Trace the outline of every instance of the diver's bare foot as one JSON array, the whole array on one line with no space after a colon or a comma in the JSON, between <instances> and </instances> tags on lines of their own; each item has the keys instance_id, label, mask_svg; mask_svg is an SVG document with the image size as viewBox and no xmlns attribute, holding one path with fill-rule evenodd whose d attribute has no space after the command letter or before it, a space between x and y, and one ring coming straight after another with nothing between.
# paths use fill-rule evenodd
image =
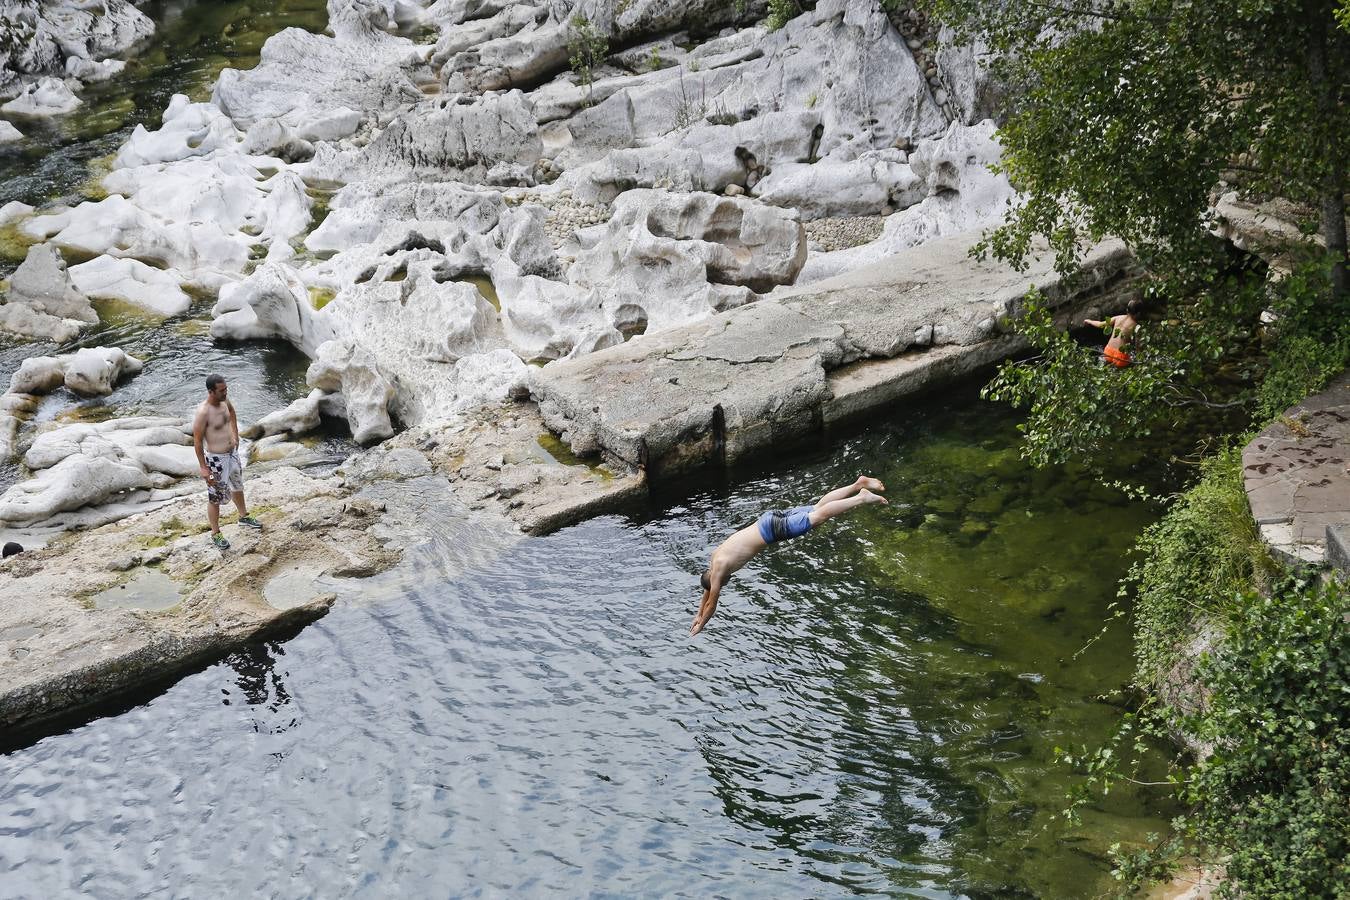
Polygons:
<instances>
[{"instance_id":1,"label":"diver's bare foot","mask_svg":"<svg viewBox=\"0 0 1350 900\"><path fill-rule=\"evenodd\" d=\"M885 487L884 483L876 478L868 476L859 476L856 482L861 488L873 491L884 491Z\"/></svg>"},{"instance_id":2,"label":"diver's bare foot","mask_svg":"<svg viewBox=\"0 0 1350 900\"><path fill-rule=\"evenodd\" d=\"M866 489L862 489L858 495L864 504L876 504L874 503L889 504L885 498Z\"/></svg>"}]
</instances>

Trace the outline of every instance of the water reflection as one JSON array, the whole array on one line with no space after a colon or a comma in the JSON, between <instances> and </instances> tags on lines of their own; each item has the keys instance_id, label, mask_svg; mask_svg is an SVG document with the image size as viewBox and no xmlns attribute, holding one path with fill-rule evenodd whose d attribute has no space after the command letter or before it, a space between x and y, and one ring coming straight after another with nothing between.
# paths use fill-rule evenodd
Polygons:
<instances>
[{"instance_id":1,"label":"water reflection","mask_svg":"<svg viewBox=\"0 0 1350 900\"><path fill-rule=\"evenodd\" d=\"M253 730L259 733L278 734L298 725L299 718L284 682L285 670L278 671L278 664L285 656L284 645L272 641L251 646L231 654L222 663L235 672L235 689L222 688L222 705L229 706L239 696L255 715Z\"/></svg>"}]
</instances>

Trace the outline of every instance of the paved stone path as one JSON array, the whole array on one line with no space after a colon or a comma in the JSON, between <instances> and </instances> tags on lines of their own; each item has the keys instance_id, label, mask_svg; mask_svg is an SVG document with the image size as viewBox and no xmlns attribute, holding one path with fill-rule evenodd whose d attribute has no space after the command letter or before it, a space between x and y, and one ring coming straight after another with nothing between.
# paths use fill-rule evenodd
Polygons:
<instances>
[{"instance_id":1,"label":"paved stone path","mask_svg":"<svg viewBox=\"0 0 1350 900\"><path fill-rule=\"evenodd\" d=\"M1350 571L1344 548L1350 543L1350 372L1346 372L1323 392L1309 397L1264 430L1244 448L1242 456L1244 484L1254 518L1266 543L1287 562L1319 564L1328 560Z\"/></svg>"}]
</instances>

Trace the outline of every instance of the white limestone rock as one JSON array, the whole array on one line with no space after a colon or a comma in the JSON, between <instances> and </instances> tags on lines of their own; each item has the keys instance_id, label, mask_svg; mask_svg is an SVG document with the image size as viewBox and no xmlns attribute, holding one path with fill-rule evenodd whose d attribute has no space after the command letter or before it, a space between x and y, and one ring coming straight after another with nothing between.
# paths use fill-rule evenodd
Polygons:
<instances>
[{"instance_id":1,"label":"white limestone rock","mask_svg":"<svg viewBox=\"0 0 1350 900\"><path fill-rule=\"evenodd\" d=\"M110 394L121 377L138 374L143 368L142 361L115 347L83 348L74 353L55 357L31 357L25 360L11 378L9 394L46 395L62 386L81 396L103 396Z\"/></svg>"},{"instance_id":2,"label":"white limestone rock","mask_svg":"<svg viewBox=\"0 0 1350 900\"><path fill-rule=\"evenodd\" d=\"M189 444L179 443L163 443L150 445L132 446L127 448L127 456L153 477L156 474L166 475L172 478L200 477L200 465L196 457L195 448Z\"/></svg>"},{"instance_id":3,"label":"white limestone rock","mask_svg":"<svg viewBox=\"0 0 1350 900\"><path fill-rule=\"evenodd\" d=\"M60 247L80 255L95 256L105 254L121 258L132 258L179 271L193 283L209 287L219 286L225 279L220 274L241 272L248 264L250 241L244 236L226 232L216 221L165 222L124 197L113 195L100 201L81 203L75 208L52 214L33 217L20 226L21 233L42 240L48 240Z\"/></svg>"},{"instance_id":4,"label":"white limestone rock","mask_svg":"<svg viewBox=\"0 0 1350 900\"><path fill-rule=\"evenodd\" d=\"M32 418L36 412L41 398L33 394L7 392L0 396L0 459L8 459L14 454L20 428L22 423Z\"/></svg>"},{"instance_id":5,"label":"white limestone rock","mask_svg":"<svg viewBox=\"0 0 1350 900\"><path fill-rule=\"evenodd\" d=\"M815 9L793 19L776 32L753 31L703 45L689 54L701 64L698 72L682 66L598 85L603 96L593 109L573 113L555 90L546 102L544 89L536 92L535 115L540 123L572 114L547 134L555 164L566 170L559 183L581 200L605 202L628 188L665 186L681 190L723 191L730 183L750 188L783 165L822 160L843 165L866 153L893 147L898 139L912 140L939 135L947 124L908 48L874 0L822 0Z\"/></svg>"},{"instance_id":6,"label":"white limestone rock","mask_svg":"<svg viewBox=\"0 0 1350 900\"><path fill-rule=\"evenodd\" d=\"M15 525L37 522L59 513L107 501L124 492L151 487L152 480L145 470L134 464L99 456L92 457L76 454L38 473L34 478L17 483L0 495L0 522Z\"/></svg>"},{"instance_id":7,"label":"white limestone rock","mask_svg":"<svg viewBox=\"0 0 1350 900\"><path fill-rule=\"evenodd\" d=\"M63 386L65 379L64 361L59 357L38 356L25 359L11 377L9 394L40 395L47 394Z\"/></svg>"},{"instance_id":8,"label":"white limestone rock","mask_svg":"<svg viewBox=\"0 0 1350 900\"><path fill-rule=\"evenodd\" d=\"M143 364L140 360L125 353L121 348L82 348L64 359L64 383L69 390L82 396L103 396L111 393L117 381L125 375L134 375L142 370Z\"/></svg>"},{"instance_id":9,"label":"white limestone rock","mask_svg":"<svg viewBox=\"0 0 1350 900\"><path fill-rule=\"evenodd\" d=\"M428 81L432 77L413 42L346 23L337 38L290 27L270 37L263 46L259 64L248 71L223 69L213 89L212 103L233 120L237 127L248 132L251 152L269 152L295 139L324 140L353 133L362 121L381 118L423 97L414 80ZM276 124L255 131L256 125L272 119Z\"/></svg>"},{"instance_id":10,"label":"white limestone rock","mask_svg":"<svg viewBox=\"0 0 1350 900\"><path fill-rule=\"evenodd\" d=\"M168 417L127 417L99 423L79 423L61 426L39 434L24 455L24 464L34 470L51 468L72 456L109 459L126 463L131 461L130 451L134 448L167 445L186 445L191 443L191 424L186 420Z\"/></svg>"},{"instance_id":11,"label":"white limestone rock","mask_svg":"<svg viewBox=\"0 0 1350 900\"><path fill-rule=\"evenodd\" d=\"M307 383L327 393L341 392L346 405L346 414L354 440L361 444L369 444L392 436L393 429L388 410L396 390L368 352L348 339L325 342L319 347L316 357L307 372Z\"/></svg>"},{"instance_id":12,"label":"white limestone rock","mask_svg":"<svg viewBox=\"0 0 1350 900\"><path fill-rule=\"evenodd\" d=\"M161 128L152 132L139 123L118 152L115 161L116 167L123 168L180 160L195 156L205 156L218 150L235 148L242 140L242 135L227 116L211 103L193 103L184 94L174 94L162 116Z\"/></svg>"},{"instance_id":13,"label":"white limestone rock","mask_svg":"<svg viewBox=\"0 0 1350 900\"><path fill-rule=\"evenodd\" d=\"M0 145L16 142L24 138L23 133L11 123L5 120L0 120Z\"/></svg>"},{"instance_id":14,"label":"white limestone rock","mask_svg":"<svg viewBox=\"0 0 1350 900\"><path fill-rule=\"evenodd\" d=\"M34 213L34 207L19 201L11 201L0 207L0 226L8 225L18 221Z\"/></svg>"},{"instance_id":15,"label":"white limestone rock","mask_svg":"<svg viewBox=\"0 0 1350 900\"><path fill-rule=\"evenodd\" d=\"M72 282L79 291L94 299L113 299L134 304L160 316L178 315L189 308L192 299L181 289L182 279L175 272L149 266L137 260L100 256L89 262L70 267L69 274Z\"/></svg>"},{"instance_id":16,"label":"white limestone rock","mask_svg":"<svg viewBox=\"0 0 1350 900\"><path fill-rule=\"evenodd\" d=\"M263 437L303 435L319 428L322 420L323 401L326 395L323 391L315 389L307 396L296 400L287 406L265 416L252 425L241 430L241 435L254 440Z\"/></svg>"},{"instance_id":17,"label":"white limestone rock","mask_svg":"<svg viewBox=\"0 0 1350 900\"><path fill-rule=\"evenodd\" d=\"M73 78L86 84L109 80L122 72L126 67L126 61L110 59L99 61L74 57L66 58L65 71L66 77Z\"/></svg>"},{"instance_id":18,"label":"white limestone rock","mask_svg":"<svg viewBox=\"0 0 1350 900\"><path fill-rule=\"evenodd\" d=\"M525 360L542 361L578 356L621 343L624 337L602 308L600 298L569 285L532 275L522 275L510 264L499 264L491 274L501 302L501 320L505 335L512 349Z\"/></svg>"},{"instance_id":19,"label":"white limestone rock","mask_svg":"<svg viewBox=\"0 0 1350 900\"><path fill-rule=\"evenodd\" d=\"M99 80L122 69L124 62L105 58L120 54L154 33L154 22L127 0L109 0L92 3L81 0L7 0L0 21L0 97L12 97L37 76L70 75L83 80Z\"/></svg>"},{"instance_id":20,"label":"white limestone rock","mask_svg":"<svg viewBox=\"0 0 1350 900\"><path fill-rule=\"evenodd\" d=\"M530 368L514 353L505 348L464 356L455 365L455 407L457 411L500 402L510 397L524 396L528 391Z\"/></svg>"},{"instance_id":21,"label":"white limestone rock","mask_svg":"<svg viewBox=\"0 0 1350 900\"><path fill-rule=\"evenodd\" d=\"M788 163L780 165L756 184L753 195L769 204L796 209L807 219L835 217L878 215L888 208L903 209L921 201L926 194L924 182L907 163L907 155L895 148L863 152L857 159L846 162L821 161L814 164Z\"/></svg>"},{"instance_id":22,"label":"white limestone rock","mask_svg":"<svg viewBox=\"0 0 1350 900\"><path fill-rule=\"evenodd\" d=\"M38 244L29 248L24 261L11 277L9 290L0 309L0 328L25 336L63 342L75 336L83 325L96 323L99 319L88 299L73 286L62 257L51 244Z\"/></svg>"},{"instance_id":23,"label":"white limestone rock","mask_svg":"<svg viewBox=\"0 0 1350 900\"><path fill-rule=\"evenodd\" d=\"M404 221L421 225L433 222L453 224L467 234L487 234L497 227L506 207L499 192L475 190L468 186L445 182L417 180L391 183L383 179L353 183L341 189L330 200L328 217L304 239L305 246L312 251L344 250L374 241L391 221Z\"/></svg>"},{"instance_id":24,"label":"white limestone rock","mask_svg":"<svg viewBox=\"0 0 1350 900\"><path fill-rule=\"evenodd\" d=\"M1000 158L1000 149L995 137L996 126L989 119L970 127L954 122L940 139L920 141L908 161L929 194L922 202L887 217L880 238L858 247L810 256L796 283L805 284L831 277L933 239L998 224L1017 195L1005 175L992 173L988 167Z\"/></svg>"},{"instance_id":25,"label":"white limestone rock","mask_svg":"<svg viewBox=\"0 0 1350 900\"><path fill-rule=\"evenodd\" d=\"M289 265L265 262L244 280L221 287L218 301L212 310L211 334L213 338L239 340L276 338L289 341L308 356L313 357L320 345L336 336L326 309L321 311L313 309L306 286Z\"/></svg>"},{"instance_id":26,"label":"white limestone rock","mask_svg":"<svg viewBox=\"0 0 1350 900\"><path fill-rule=\"evenodd\" d=\"M761 292L793 281L807 257L805 231L794 212L743 198L723 197L708 193L682 194L656 190L634 190L621 195L616 201L607 228L608 238L627 237L637 230L651 236L684 243L707 266L707 280L722 284L744 285ZM583 267L589 255L581 256L576 262ZM603 254L604 250L598 246L595 253Z\"/></svg>"},{"instance_id":27,"label":"white limestone rock","mask_svg":"<svg viewBox=\"0 0 1350 900\"><path fill-rule=\"evenodd\" d=\"M0 112L10 115L34 118L46 118L70 113L81 106L82 102L61 79L53 77L42 77L28 84L18 96L0 106Z\"/></svg>"},{"instance_id":28,"label":"white limestone rock","mask_svg":"<svg viewBox=\"0 0 1350 900\"><path fill-rule=\"evenodd\" d=\"M331 145L321 146L305 170L309 176L338 181L352 181L364 178L394 176L405 178L424 176L482 182L490 169L502 163L529 167L541 158L543 148L529 102L519 90L485 97L455 96L426 101L399 115L368 145L354 149L339 149Z\"/></svg>"}]
</instances>

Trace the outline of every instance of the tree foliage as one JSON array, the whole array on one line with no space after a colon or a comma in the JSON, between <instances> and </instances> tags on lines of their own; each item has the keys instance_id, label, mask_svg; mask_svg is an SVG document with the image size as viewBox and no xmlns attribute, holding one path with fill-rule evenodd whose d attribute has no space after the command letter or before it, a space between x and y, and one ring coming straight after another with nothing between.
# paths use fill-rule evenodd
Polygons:
<instances>
[{"instance_id":1,"label":"tree foliage","mask_svg":"<svg viewBox=\"0 0 1350 900\"><path fill-rule=\"evenodd\" d=\"M587 89L587 105L591 102L594 68L602 64L608 52L608 38L587 18L580 13L570 18L567 36L567 46L571 68L578 74L581 82Z\"/></svg>"},{"instance_id":2,"label":"tree foliage","mask_svg":"<svg viewBox=\"0 0 1350 900\"><path fill-rule=\"evenodd\" d=\"M953 27L957 40L982 39L990 49L992 75L1007 87L1011 102L999 134L1005 153L1001 165L1023 197L976 248L1020 266L1048 248L1061 272L1073 273L1087 244L1112 236L1125 239L1150 274L1155 313L1136 333L1135 368L1098 368L1086 352L1034 314L1016 323L1038 354L1032 361L1005 366L985 395L1029 407L1026 453L1039 463L1092 457L1117 443L1181 421L1181 405L1214 403L1216 376L1237 366L1242 352L1270 363L1273 382L1259 391L1262 412L1295 387L1314 389L1346 364L1350 344L1317 320L1345 321L1350 299L1345 280L1346 147L1350 147L1350 32L1337 24L1347 0L1044 0L1013 4L998 0L924 0L930 16ZM1280 285L1262 298L1251 279L1240 285L1225 276L1230 264L1214 235L1216 186L1236 169L1249 193L1283 196L1310 210L1307 232L1320 232L1325 248L1290 288ZM1296 309L1299 315L1268 330L1256 319L1266 306ZM1245 398L1253 404L1263 369L1256 366ZM1268 338L1263 348L1252 343L1258 332Z\"/></svg>"},{"instance_id":3,"label":"tree foliage","mask_svg":"<svg viewBox=\"0 0 1350 900\"><path fill-rule=\"evenodd\" d=\"M1210 194L1224 171L1243 165L1254 189L1325 208L1320 225L1329 250L1345 260L1344 201L1350 118L1346 103L1350 70L1350 32L1337 27L1338 0L1053 0L1011 3L994 0L925 0L930 13L965 41L979 34L991 47L993 74L1009 86L1015 103L999 133L1005 149L1003 168L1027 197L986 245L1002 258L1023 263L1038 235L1049 241L1063 269L1071 268L1083 243L1114 234L1127 241L1151 270L1183 273L1211 253L1206 236Z\"/></svg>"}]
</instances>

